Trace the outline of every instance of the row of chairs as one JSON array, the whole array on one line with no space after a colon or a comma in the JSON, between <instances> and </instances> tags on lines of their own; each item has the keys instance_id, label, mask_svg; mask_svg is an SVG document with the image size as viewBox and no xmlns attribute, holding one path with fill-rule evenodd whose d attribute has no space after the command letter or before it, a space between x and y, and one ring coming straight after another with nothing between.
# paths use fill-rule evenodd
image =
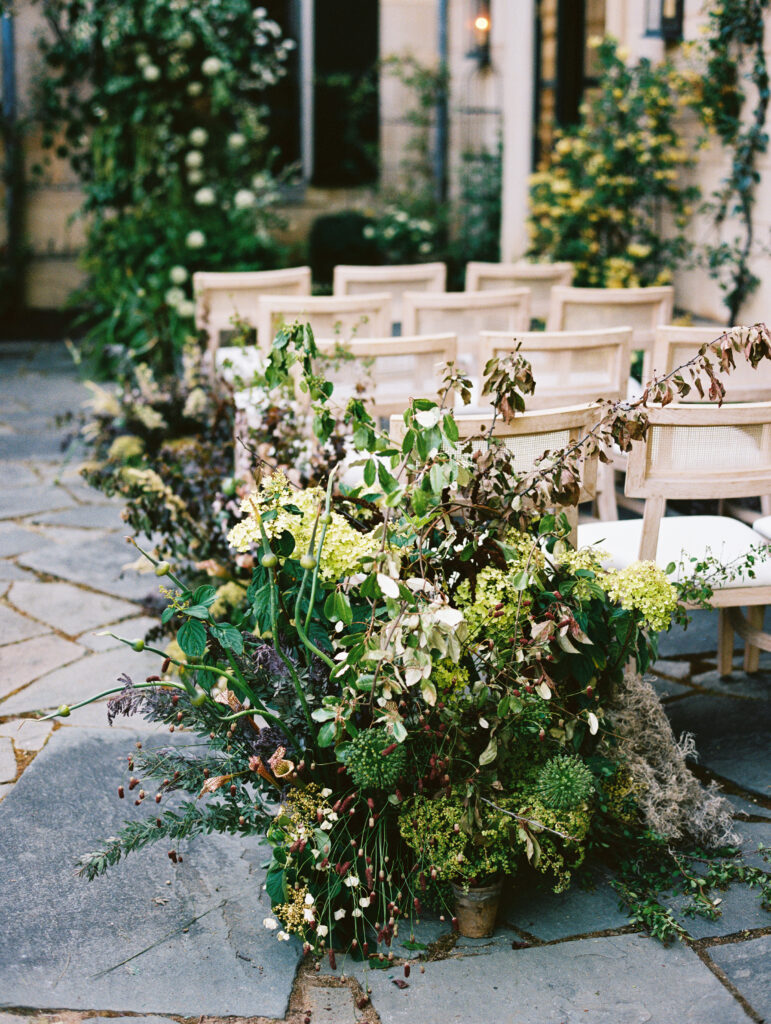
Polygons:
<instances>
[{"instance_id":1,"label":"row of chairs","mask_svg":"<svg viewBox=\"0 0 771 1024\"><path fill-rule=\"evenodd\" d=\"M626 494L645 501L642 518L611 522L577 523L577 509L570 509L574 543L580 546L595 545L608 553L605 565L622 570L638 559L654 561L664 570L674 561L678 575L688 576L694 563L712 556L727 566L739 566L767 540L769 523L761 519L752 527L725 515L692 515L666 516L667 500L749 497L768 493L771 486L771 402L716 406L675 404L649 410L650 426L647 439L632 446L626 480ZM757 559L751 574L744 572L715 582L711 604L719 610L718 666L721 676L731 673L735 633L745 640L744 669L750 672L758 669L760 650L771 652L771 636L763 630L764 609L771 601L771 560ZM488 417L457 415L461 438L490 434L513 451L517 468L526 471L540 454L560 449L581 437L597 421L597 407L583 405L555 410L527 412L508 424ZM597 460L592 458L583 467L580 502L595 499L597 483ZM405 430L402 416L391 418L391 436L398 441Z\"/></svg>"},{"instance_id":2,"label":"row of chairs","mask_svg":"<svg viewBox=\"0 0 771 1024\"><path fill-rule=\"evenodd\" d=\"M634 348L650 350L655 326L672 320L673 290L668 286L638 289L578 289L562 283L572 276L571 264L468 264L466 292L444 292L446 269L443 263L379 267L336 266L333 296L310 296L310 268L304 267L273 271L222 273L198 272L194 277L197 327L207 333L209 350L219 347L223 333L232 332L234 317L256 330L257 344L266 348L282 323L305 318L319 338L379 338L399 333L410 336L455 333L459 338L458 356L467 372L479 372L477 340L481 330L528 331L533 317L544 320L548 331L571 330L628 325L634 330Z\"/></svg>"}]
</instances>

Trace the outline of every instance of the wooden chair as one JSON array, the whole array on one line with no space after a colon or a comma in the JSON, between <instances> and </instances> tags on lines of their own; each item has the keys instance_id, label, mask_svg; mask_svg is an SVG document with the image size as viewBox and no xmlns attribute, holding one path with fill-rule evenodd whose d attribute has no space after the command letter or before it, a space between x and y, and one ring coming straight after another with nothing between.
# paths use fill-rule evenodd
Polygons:
<instances>
[{"instance_id":1,"label":"wooden chair","mask_svg":"<svg viewBox=\"0 0 771 1024\"><path fill-rule=\"evenodd\" d=\"M665 517L667 499L703 499L752 496L771 493L771 402L740 405L672 405L649 409L650 425L647 440L633 445L626 478L626 495L645 499L643 519L582 524L578 532L579 545L595 544L610 554L606 564L621 569L638 560L654 560L661 568L682 563L687 578L692 557L701 560L711 553L727 565L742 560L761 539L749 526L731 517L695 515ZM763 609L771 600L771 561L756 560L754 578L744 575L715 586L711 606L719 608L718 665L721 676L731 673L734 631L745 639L744 670L757 671L759 650L771 651L771 636L762 632ZM748 607L746 619L739 609Z\"/></svg>"},{"instance_id":2,"label":"wooden chair","mask_svg":"<svg viewBox=\"0 0 771 1024\"><path fill-rule=\"evenodd\" d=\"M494 424L492 415L455 414L461 442L473 438L473 450L477 451L490 443L485 435L491 435L497 443L503 443L514 455L513 465L516 471L527 472L533 468L536 460L547 451L555 451L579 440L597 420L597 409L589 405L522 413L509 424L497 417ZM597 458L584 460L582 468L580 502L594 501L596 486ZM400 444L406 429L402 415L394 415L390 421L390 438L396 444ZM571 507L564 509L571 524L571 543L576 544L578 508Z\"/></svg>"},{"instance_id":3,"label":"wooden chair","mask_svg":"<svg viewBox=\"0 0 771 1024\"><path fill-rule=\"evenodd\" d=\"M513 352L519 343L521 352L530 361L536 385L535 393L525 399L528 410L546 409L596 401L601 398L619 400L626 398L628 390L632 328L613 328L604 330L573 332L530 332L514 335L498 332L482 332L482 366L491 358ZM618 518L613 467L601 463L598 467L597 514L602 519Z\"/></svg>"},{"instance_id":4,"label":"wooden chair","mask_svg":"<svg viewBox=\"0 0 771 1024\"><path fill-rule=\"evenodd\" d=\"M402 330L405 335L432 335L451 332L458 336L458 361L462 369L473 375L481 374L479 336L482 331L526 331L530 324L530 294L527 288L490 291L447 293L423 293L405 292Z\"/></svg>"},{"instance_id":5,"label":"wooden chair","mask_svg":"<svg viewBox=\"0 0 771 1024\"><path fill-rule=\"evenodd\" d=\"M341 345L335 341L319 340L317 344L324 358L324 365L318 369L334 384L332 403L343 408L351 397L365 398L368 411L376 419L387 418L404 410L412 397L436 399L444 376L444 365L457 359L457 338L451 334L445 335L372 339L354 339Z\"/></svg>"},{"instance_id":6,"label":"wooden chair","mask_svg":"<svg viewBox=\"0 0 771 1024\"><path fill-rule=\"evenodd\" d=\"M470 291L481 291L493 289L528 287L531 292L531 317L546 321L549 312L552 286L571 286L574 272L573 264L568 262L546 263L531 263L523 260L511 263L493 263L472 261L467 264L465 279L465 290Z\"/></svg>"},{"instance_id":7,"label":"wooden chair","mask_svg":"<svg viewBox=\"0 0 771 1024\"><path fill-rule=\"evenodd\" d=\"M656 328L651 360L652 373L658 375L669 373L697 355L701 346L719 338L727 328L717 326L681 327L667 324ZM760 402L771 401L771 363L763 361L754 370L748 361L736 354L736 366L729 374L719 374L726 388L725 402ZM685 400L690 403L710 400L706 397L702 399L694 388ZM713 365L719 366L717 359L712 358Z\"/></svg>"},{"instance_id":8,"label":"wooden chair","mask_svg":"<svg viewBox=\"0 0 771 1024\"><path fill-rule=\"evenodd\" d=\"M207 333L207 349L213 362L212 354L220 345L222 333L234 331L234 318L243 321L253 328L257 328L258 304L259 298L264 295L311 295L311 271L308 266L268 271L222 272L197 272L192 276L196 307L195 322L196 328Z\"/></svg>"},{"instance_id":9,"label":"wooden chair","mask_svg":"<svg viewBox=\"0 0 771 1024\"><path fill-rule=\"evenodd\" d=\"M257 322L258 344L265 349L270 349L277 330L282 326L298 320L310 323L314 333L318 337L347 341L353 338L374 338L388 336L391 325L390 295L384 293L349 297L329 296L319 297L265 296L260 299Z\"/></svg>"},{"instance_id":10,"label":"wooden chair","mask_svg":"<svg viewBox=\"0 0 771 1024\"><path fill-rule=\"evenodd\" d=\"M335 266L333 280L333 295L361 295L388 292L391 296L393 323L392 328L401 327L403 317L402 308L404 291L444 292L446 288L446 264L442 262L433 263L378 266L340 265Z\"/></svg>"},{"instance_id":11,"label":"wooden chair","mask_svg":"<svg viewBox=\"0 0 771 1024\"><path fill-rule=\"evenodd\" d=\"M546 331L571 331L624 326L631 327L633 331L633 349L644 351L643 375L646 379L657 326L671 321L674 301L674 289L670 286L639 288L591 288L557 287L552 289L550 306L546 327Z\"/></svg>"}]
</instances>

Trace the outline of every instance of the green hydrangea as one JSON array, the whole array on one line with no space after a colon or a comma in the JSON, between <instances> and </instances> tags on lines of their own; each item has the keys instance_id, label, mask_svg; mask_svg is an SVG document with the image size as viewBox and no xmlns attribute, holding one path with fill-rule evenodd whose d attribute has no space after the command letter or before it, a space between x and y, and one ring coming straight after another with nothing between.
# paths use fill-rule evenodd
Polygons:
<instances>
[{"instance_id":1,"label":"green hydrangea","mask_svg":"<svg viewBox=\"0 0 771 1024\"><path fill-rule=\"evenodd\" d=\"M637 561L622 570L608 570L602 581L608 595L611 599L620 603L624 609L639 611L649 628L655 631L661 631L669 628L671 617L677 606L677 592L663 571L653 561Z\"/></svg>"},{"instance_id":2,"label":"green hydrangea","mask_svg":"<svg viewBox=\"0 0 771 1024\"><path fill-rule=\"evenodd\" d=\"M536 783L536 790L539 798L547 808L559 811L571 811L581 806L592 794L594 790L593 776L588 768L579 757L568 755L556 755L549 760L539 772Z\"/></svg>"},{"instance_id":3,"label":"green hydrangea","mask_svg":"<svg viewBox=\"0 0 771 1024\"><path fill-rule=\"evenodd\" d=\"M324 491L318 487L296 490L291 488L282 473L274 473L242 502L241 509L247 515L229 532L228 541L239 553L261 545L260 517L269 511L277 510L277 516L262 523L269 539L288 530L295 539L294 557L299 557L308 550L318 511L324 500ZM355 573L361 557L377 552L378 544L372 533L362 533L352 527L342 515L332 511L331 520L327 526L318 575L325 581L335 581ZM283 505L292 505L300 511L300 515L285 509ZM317 530L317 543L321 533Z\"/></svg>"},{"instance_id":4,"label":"green hydrangea","mask_svg":"<svg viewBox=\"0 0 771 1024\"><path fill-rule=\"evenodd\" d=\"M352 741L345 760L348 771L356 785L364 788L387 789L393 788L404 771L406 762L406 752L404 746L399 744L385 756L382 752L394 744L393 737L384 730L372 728L361 731Z\"/></svg>"}]
</instances>

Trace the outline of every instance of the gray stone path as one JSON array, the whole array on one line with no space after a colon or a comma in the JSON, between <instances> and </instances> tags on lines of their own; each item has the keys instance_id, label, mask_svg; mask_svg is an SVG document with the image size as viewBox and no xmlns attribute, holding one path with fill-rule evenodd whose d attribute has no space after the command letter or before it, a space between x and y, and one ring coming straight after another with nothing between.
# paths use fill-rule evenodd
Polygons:
<instances>
[{"instance_id":1,"label":"gray stone path","mask_svg":"<svg viewBox=\"0 0 771 1024\"><path fill-rule=\"evenodd\" d=\"M573 890L565 896L515 892L492 939L448 941L446 924L426 920L417 932L425 951L394 946L396 961L386 971L367 971L351 962L315 973L292 944L279 944L260 924L268 908L262 885L265 848L219 836L189 845L182 864L171 865L164 846L143 851L90 885L75 876L74 860L139 810L115 793L134 741L168 743L168 734L128 720L107 731L103 704L83 709L56 725L35 721L35 713L108 687L120 673L146 674L157 667L151 654L136 655L101 633L102 629L137 638L152 624L138 602L158 585L154 577L122 569L136 554L125 542L119 505L82 485L76 455L65 458L53 416L75 410L86 394L76 378L63 345L0 345L0 1024L109 1024L171 1024L173 1019L238 1017L301 1024L347 1024L359 1019L392 1024L492 1024L637 1024L728 1024L771 1019L771 920L754 893L738 889L727 893L718 920L683 919L696 941L666 949L628 926L605 879L592 891ZM677 731L695 732L703 772L724 782L734 803L749 862L763 866L757 843L771 844L771 795L768 765L771 658L753 679L738 671L721 681L715 671L714 615L699 612L688 632L665 636L655 683ZM354 1004L368 984L373 1001L361 1012ZM396 986L405 973L400 957L413 959L407 988Z\"/></svg>"}]
</instances>

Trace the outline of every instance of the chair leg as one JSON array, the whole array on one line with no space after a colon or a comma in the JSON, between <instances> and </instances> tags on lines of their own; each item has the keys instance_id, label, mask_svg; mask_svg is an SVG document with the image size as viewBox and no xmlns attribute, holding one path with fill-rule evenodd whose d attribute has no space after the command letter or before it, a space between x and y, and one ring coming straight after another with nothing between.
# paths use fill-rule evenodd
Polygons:
<instances>
[{"instance_id":1,"label":"chair leg","mask_svg":"<svg viewBox=\"0 0 771 1024\"><path fill-rule=\"evenodd\" d=\"M745 673L753 673L758 671L760 649L746 641L743 666ZM764 606L749 606L747 610L746 618L750 626L762 631L765 610Z\"/></svg>"},{"instance_id":2,"label":"chair leg","mask_svg":"<svg viewBox=\"0 0 771 1024\"><path fill-rule=\"evenodd\" d=\"M734 632L726 609L720 607L718 623L718 646L717 651L719 676L726 676L731 674L733 665Z\"/></svg>"},{"instance_id":3,"label":"chair leg","mask_svg":"<svg viewBox=\"0 0 771 1024\"><path fill-rule=\"evenodd\" d=\"M615 488L615 471L613 465L599 463L597 477L597 487L596 502L598 518L603 521L614 521L618 519L618 512Z\"/></svg>"},{"instance_id":4,"label":"chair leg","mask_svg":"<svg viewBox=\"0 0 771 1024\"><path fill-rule=\"evenodd\" d=\"M771 495L765 495L760 497L761 515L766 516L771 515Z\"/></svg>"}]
</instances>

